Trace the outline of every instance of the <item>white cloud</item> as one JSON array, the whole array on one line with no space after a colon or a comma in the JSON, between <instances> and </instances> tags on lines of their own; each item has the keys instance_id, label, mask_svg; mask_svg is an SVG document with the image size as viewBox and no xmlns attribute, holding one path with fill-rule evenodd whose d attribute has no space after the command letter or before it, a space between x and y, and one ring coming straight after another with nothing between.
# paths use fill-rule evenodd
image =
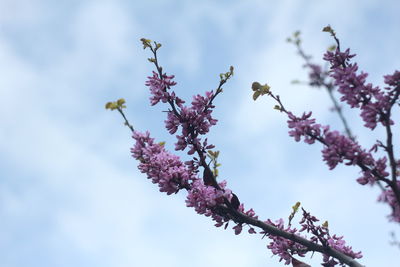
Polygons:
<instances>
[{"instance_id":1,"label":"white cloud","mask_svg":"<svg viewBox=\"0 0 400 267\"><path fill-rule=\"evenodd\" d=\"M39 21L42 17L38 14L42 14L41 9L44 7L40 1L33 1L18 0L14 1L0 1L0 23L4 25L9 23L13 24L17 24L21 26Z\"/></svg>"}]
</instances>

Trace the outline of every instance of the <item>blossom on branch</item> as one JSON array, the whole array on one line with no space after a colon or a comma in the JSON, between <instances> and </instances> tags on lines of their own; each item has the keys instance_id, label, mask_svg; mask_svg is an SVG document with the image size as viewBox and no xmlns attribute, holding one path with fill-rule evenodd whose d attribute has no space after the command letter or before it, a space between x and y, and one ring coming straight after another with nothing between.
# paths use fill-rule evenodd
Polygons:
<instances>
[{"instance_id":1,"label":"blossom on branch","mask_svg":"<svg viewBox=\"0 0 400 267\"><path fill-rule=\"evenodd\" d=\"M177 83L173 81L174 75L168 76L165 74L162 75L162 78L159 77L159 74L154 71L153 72L153 76L149 76L146 85L150 88L150 92L152 96L150 98L151 105L156 105L160 100L164 103L166 103L169 99L173 98L173 95L172 95L166 90L173 86Z\"/></svg>"},{"instance_id":2,"label":"blossom on branch","mask_svg":"<svg viewBox=\"0 0 400 267\"><path fill-rule=\"evenodd\" d=\"M378 201L382 202L387 203L392 207L392 212L388 217L390 221L392 221L400 223L400 206L397 201L395 194L392 189L388 188L384 190L378 198ZM400 188L400 181L397 181L397 187Z\"/></svg>"},{"instance_id":3,"label":"blossom on branch","mask_svg":"<svg viewBox=\"0 0 400 267\"><path fill-rule=\"evenodd\" d=\"M382 91L379 87L375 87L370 83L366 83L367 73L363 72L357 74L358 68L357 63L350 63L351 58L353 58L356 54L351 54L349 49L342 53L339 48L336 48L335 52L327 51L323 58L331 64L331 76L334 80L334 85L338 86L338 92L342 94L341 101L345 102L352 108L360 108L361 112L360 115L365 123L364 126L372 130L380 123L385 126L387 123L391 124L395 123L391 120L388 120L387 113L391 106L390 104L391 98L389 93Z\"/></svg>"},{"instance_id":4,"label":"blossom on branch","mask_svg":"<svg viewBox=\"0 0 400 267\"><path fill-rule=\"evenodd\" d=\"M377 179L381 179L386 177L390 174L385 171L386 167L386 157L376 160L372 157L371 153L362 148L357 142L342 134L337 131L330 131L330 127L317 124L315 119L311 118L312 112L305 113L300 117L295 116L291 112L287 112L288 118L289 135L295 138L297 142L303 137L305 143L312 144L316 141L318 141L324 145L322 152L323 159L329 167L330 169L334 169L339 163L344 163L347 165L356 165L361 167L363 176L356 180L361 184L374 183Z\"/></svg>"},{"instance_id":5,"label":"blossom on branch","mask_svg":"<svg viewBox=\"0 0 400 267\"><path fill-rule=\"evenodd\" d=\"M350 246L346 246L346 243L343 239L343 237L338 237L335 235L331 236L328 229L328 223L326 222L321 225L315 225L319 220L303 209L303 216L299 223L301 227L299 230L290 226L284 227L284 219L278 219L275 223L270 220L265 222L294 235L299 235L300 232L306 232L312 235L310 239L314 244L320 244L325 247L329 247L338 251L354 259L361 258L363 253L359 252L354 252ZM293 260L293 255L297 255L303 258L309 250L307 247L288 239L277 236L266 234L272 240L267 247L271 250L274 255L278 255L280 257L280 261L284 260L286 265L290 264ZM336 260L328 254L323 254L323 261L322 265L332 267L338 265L345 266L345 264Z\"/></svg>"},{"instance_id":6,"label":"blossom on branch","mask_svg":"<svg viewBox=\"0 0 400 267\"><path fill-rule=\"evenodd\" d=\"M132 156L136 159L140 161L138 168L142 173L146 173L149 179L151 179L153 183L158 184L161 192L165 192L169 195L175 193L184 188L189 188L190 182L196 179L194 172L188 169L178 156L171 154L165 150L164 145L154 142L154 139L150 137L150 132L142 133L135 131L134 130L133 137L136 141L135 145L131 150Z\"/></svg>"}]
</instances>

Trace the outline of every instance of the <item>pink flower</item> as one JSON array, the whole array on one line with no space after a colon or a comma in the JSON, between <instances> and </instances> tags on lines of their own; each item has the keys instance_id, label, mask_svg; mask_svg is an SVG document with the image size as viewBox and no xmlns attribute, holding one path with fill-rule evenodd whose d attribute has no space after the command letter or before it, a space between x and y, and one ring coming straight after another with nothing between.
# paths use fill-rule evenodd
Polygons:
<instances>
[{"instance_id":1,"label":"pink flower","mask_svg":"<svg viewBox=\"0 0 400 267\"><path fill-rule=\"evenodd\" d=\"M400 206L392 189L388 188L389 189L384 190L378 198L378 201L383 202L389 204L392 208L392 213L388 216L390 221L392 221L400 223ZM397 181L397 185L399 189L400 187L400 181Z\"/></svg>"},{"instance_id":2,"label":"pink flower","mask_svg":"<svg viewBox=\"0 0 400 267\"><path fill-rule=\"evenodd\" d=\"M379 122L386 126L387 120L386 115L390 107L390 102L391 98L389 93L383 91L378 87L373 87L371 83L366 84L367 73L362 72L358 74L358 67L357 63L351 64L349 63L351 58L356 55L351 55L348 48L344 53L337 49L336 49L335 53L328 51L323 58L331 64L331 76L334 80L334 84L338 87L338 92L342 94L341 101L345 102L350 105L351 108L361 108L361 117L365 123L364 126L373 130ZM385 76L388 83L394 84L394 81L398 75L394 74L393 76ZM393 120L388 123L393 124Z\"/></svg>"},{"instance_id":3,"label":"pink flower","mask_svg":"<svg viewBox=\"0 0 400 267\"><path fill-rule=\"evenodd\" d=\"M399 86L400 82L400 71L398 71L396 70L392 75L388 75L384 76L384 81L387 85L392 86L394 87Z\"/></svg>"},{"instance_id":4,"label":"pink flower","mask_svg":"<svg viewBox=\"0 0 400 267\"><path fill-rule=\"evenodd\" d=\"M158 184L161 192L165 192L169 195L173 193L177 193L180 189L189 187L189 182L195 178L195 174L187 168L185 164L181 162L178 156L171 154L165 150L163 145L155 143L153 138L150 138L149 132L146 132L145 134L135 131L132 137L137 141L131 150L132 156L140 161L140 163L138 167L140 171L147 174L148 178L152 180L152 182Z\"/></svg>"},{"instance_id":5,"label":"pink flower","mask_svg":"<svg viewBox=\"0 0 400 267\"><path fill-rule=\"evenodd\" d=\"M153 105L157 104L160 100L164 103L166 103L170 98L171 100L171 96L167 90L170 87L176 85L176 84L177 83L172 80L174 77L173 75L169 76L163 73L162 80L157 73L153 71L153 76L149 76L148 81L144 84L149 87L150 87L150 93L153 95L150 97L151 105Z\"/></svg>"}]
</instances>

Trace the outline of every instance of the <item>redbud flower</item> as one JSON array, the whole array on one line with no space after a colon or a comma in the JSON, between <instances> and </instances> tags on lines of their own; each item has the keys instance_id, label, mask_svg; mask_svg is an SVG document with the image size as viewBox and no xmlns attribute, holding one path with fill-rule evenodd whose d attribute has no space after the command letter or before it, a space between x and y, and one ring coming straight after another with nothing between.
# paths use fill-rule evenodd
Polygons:
<instances>
[{"instance_id":1,"label":"redbud flower","mask_svg":"<svg viewBox=\"0 0 400 267\"><path fill-rule=\"evenodd\" d=\"M349 63L351 58L353 58L356 54L350 54L350 50L348 48L345 52L341 52L338 47L334 53L329 51L324 55L324 60L330 62L331 66L331 76L334 80L334 84L338 87L338 92L342 94L341 101L346 102L352 108L361 108L361 117L365 123L364 126L373 130L379 122L386 126L387 121L385 114L386 115L390 107L390 95L386 92L382 91L379 87L375 87L371 84L365 82L368 74L363 72L357 74L358 68L357 63ZM395 79L388 77L387 81L393 84ZM388 123L393 124L393 120Z\"/></svg>"},{"instance_id":2,"label":"redbud flower","mask_svg":"<svg viewBox=\"0 0 400 267\"><path fill-rule=\"evenodd\" d=\"M180 189L189 187L189 181L196 179L195 174L187 168L185 164L181 162L178 156L173 155L166 151L163 145L155 143L153 138L151 138L149 132L143 133L135 131L132 137L137 141L131 150L132 156L140 161L140 163L138 167L140 171L147 174L148 178L152 180L152 182L158 184L161 192L165 192L169 195L173 193L177 193Z\"/></svg>"}]
</instances>

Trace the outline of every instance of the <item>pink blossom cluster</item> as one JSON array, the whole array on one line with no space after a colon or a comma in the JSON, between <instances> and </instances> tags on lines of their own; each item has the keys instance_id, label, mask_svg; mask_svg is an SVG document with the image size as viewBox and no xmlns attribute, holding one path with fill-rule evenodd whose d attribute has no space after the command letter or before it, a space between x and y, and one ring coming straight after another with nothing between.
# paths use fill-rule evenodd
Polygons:
<instances>
[{"instance_id":1,"label":"pink blossom cluster","mask_svg":"<svg viewBox=\"0 0 400 267\"><path fill-rule=\"evenodd\" d=\"M221 207L222 206L226 207L227 203L231 202L233 195L231 190L226 188L226 182L225 180L219 183L219 189L209 185L205 185L202 179L195 179L192 184L186 199L186 203L187 207L193 207L197 213L210 217L216 222L214 226L219 227L225 225L225 230L228 226L230 221L233 220L236 225L232 227L232 228L237 236L242 232L243 224L227 214ZM252 208L246 211L245 212L243 203L241 203L237 210L251 218L258 218ZM252 234L256 233L253 227L249 226L248 232Z\"/></svg>"},{"instance_id":2,"label":"pink blossom cluster","mask_svg":"<svg viewBox=\"0 0 400 267\"><path fill-rule=\"evenodd\" d=\"M161 79L157 73L153 71L153 76L149 76L148 81L144 84L150 88L150 92L152 96L150 98L151 105L156 105L160 100L164 103L172 99L176 99L175 95L170 93L166 90L172 86L176 85L176 82L173 81L174 75L169 76L165 74L162 75Z\"/></svg>"},{"instance_id":3,"label":"pink blossom cluster","mask_svg":"<svg viewBox=\"0 0 400 267\"><path fill-rule=\"evenodd\" d=\"M179 126L181 126L181 134L176 136L178 141L175 145L175 150L184 150L188 144L190 149L188 152L189 155L193 154L197 147L203 146L206 149L210 149L214 147L213 145L207 145L206 139L201 146L199 135L204 135L208 133L211 126L215 125L218 121L211 116L214 106L211 102L214 95L213 90L209 92L206 92L206 96L197 95L193 97L193 100L190 107L184 106L183 104L179 104L180 111L179 114L172 111L168 111L168 116L165 122L167 130L172 134L173 134L177 131Z\"/></svg>"},{"instance_id":4,"label":"pink blossom cluster","mask_svg":"<svg viewBox=\"0 0 400 267\"><path fill-rule=\"evenodd\" d=\"M320 221L316 217L307 212L303 208L303 217L300 222L301 226L300 232L307 231L307 233L311 233L314 235L309 239L316 243L320 242L324 246L328 246L337 250L343 253L352 258L362 258L362 252L354 252L350 246L346 246L345 240L343 240L343 236L339 237L335 235L331 236L329 232L327 224L325 225L315 225L315 221L316 222ZM323 266L335 266L340 263L333 258L326 254L323 254ZM344 264L341 265L345 266Z\"/></svg>"},{"instance_id":5,"label":"pink blossom cluster","mask_svg":"<svg viewBox=\"0 0 400 267\"><path fill-rule=\"evenodd\" d=\"M211 115L213 108L212 101L215 96L213 91L206 92L205 96L198 95L194 96L190 108L184 105L185 101L176 96L174 92L169 90L177 83L172 80L175 76L161 75L153 71L153 76L148 77L146 84L150 89L151 95L150 99L152 106L160 102L169 103L171 109L167 113L166 127L170 134L174 134L181 127L181 135L176 136L178 141L175 145L175 150L184 150L189 147L188 155L198 152L200 160L195 157L191 160L182 163L178 157L171 154L165 150L163 145L154 143L154 139L149 137L149 133L143 134L134 131L133 138L137 141L132 151L135 158L140 160L139 169L150 177L153 182L158 184L161 191L170 194L175 193L184 188L188 193L186 200L186 206L195 208L196 213L211 217L216 222L215 226L219 227L225 224L225 229L231 219L219 206L224 205L232 205L233 198L237 198L230 189L226 188L226 181L207 184L205 180L197 176L198 170L200 166L204 167L205 161L205 151L215 147L208 143L207 137L202 142L198 136L208 133L211 126L215 125L217 121ZM239 204L238 210L250 217L256 217L253 210L244 211L243 204ZM236 234L240 233L243 225L238 221L233 228ZM250 226L249 233L255 233L254 229Z\"/></svg>"},{"instance_id":6,"label":"pink blossom cluster","mask_svg":"<svg viewBox=\"0 0 400 267\"><path fill-rule=\"evenodd\" d=\"M391 75L385 75L384 78L384 82L388 85L392 87L398 87L400 84L400 71L397 71L397 70ZM386 89L392 89L387 87Z\"/></svg>"},{"instance_id":7,"label":"pink blossom cluster","mask_svg":"<svg viewBox=\"0 0 400 267\"><path fill-rule=\"evenodd\" d=\"M219 182L220 190L212 186L205 185L201 179L196 179L192 184L191 188L186 199L186 203L187 207L193 207L197 213L207 216L211 216L216 223L216 226L221 226L229 220L225 217L218 214L217 207L219 205L223 205L226 199L230 200L232 195L230 189L225 189L226 185L226 181Z\"/></svg>"},{"instance_id":8,"label":"pink blossom cluster","mask_svg":"<svg viewBox=\"0 0 400 267\"><path fill-rule=\"evenodd\" d=\"M278 255L280 257L280 261L285 260L285 265L289 265L292 261L292 256L297 255L301 257L304 257L308 250L307 247L288 239L279 236L271 235L266 234L272 241L266 246L271 250L274 255ZM284 221L281 217L281 219L275 221L275 223L269 219L265 222L286 232L294 234L298 231L294 227L293 230L290 226L284 227ZM264 234L264 232L260 232Z\"/></svg>"},{"instance_id":9,"label":"pink blossom cluster","mask_svg":"<svg viewBox=\"0 0 400 267\"><path fill-rule=\"evenodd\" d=\"M338 47L334 52L328 51L324 56L324 60L328 61L331 65L331 76L334 80L334 84L338 87L338 92L342 94L341 101L345 102L350 105L351 108L361 108L361 117L365 123L364 126L371 129L375 128L379 122L385 125L388 123L393 125L393 121L386 116L391 106L390 102L391 96L389 92L382 91L379 87L375 87L370 83L366 84L366 79L369 74L362 72L357 74L358 68L357 63L349 63L351 58L355 57L355 54L350 54L350 50L348 48L345 52L341 52Z\"/></svg>"},{"instance_id":10,"label":"pink blossom cluster","mask_svg":"<svg viewBox=\"0 0 400 267\"><path fill-rule=\"evenodd\" d=\"M305 66L309 67L310 70L309 75L309 81L310 79L309 85L311 86L318 87L322 86L326 76L327 75L325 71L323 71L321 66L316 64L309 63Z\"/></svg>"},{"instance_id":11,"label":"pink blossom cluster","mask_svg":"<svg viewBox=\"0 0 400 267\"><path fill-rule=\"evenodd\" d=\"M164 145L154 142L154 138L151 138L149 132L143 133L134 131L133 136L136 142L131 151L134 158L140 161L138 168L141 172L146 173L148 177L153 183L158 184L161 192L165 192L169 195L177 192L182 189L186 189L188 193L185 204L189 207L193 207L198 214L209 216L216 222L215 226L219 227L225 224L226 229L231 218L218 208L219 205L225 205L226 201L230 202L233 196L231 190L226 187L226 181L218 182L219 188L204 184L203 180L199 178L193 170L186 165L191 165L191 161L186 164L182 163L178 156L171 154L165 150ZM242 203L237 210L253 218L258 218L252 209L245 211ZM236 234L240 234L242 230L242 225L239 221L233 228ZM253 227L249 227L249 233L256 233Z\"/></svg>"},{"instance_id":12,"label":"pink blossom cluster","mask_svg":"<svg viewBox=\"0 0 400 267\"><path fill-rule=\"evenodd\" d=\"M138 167L142 173L146 173L149 179L151 179L153 183L158 184L161 192L165 192L169 195L173 193L177 193L180 189L186 188L190 188L190 182L196 179L194 172L189 170L181 161L179 157L166 151L163 145L154 142L154 138L151 138L149 132L141 133L134 130L133 137L136 141L135 145L131 150L132 156L141 162Z\"/></svg>"},{"instance_id":13,"label":"pink blossom cluster","mask_svg":"<svg viewBox=\"0 0 400 267\"><path fill-rule=\"evenodd\" d=\"M342 237L337 237L336 235L330 236L327 225L315 225L315 222L319 221L316 217L307 212L303 208L303 216L299 223L301 226L300 231L290 226L284 227L284 219L278 219L275 223L270 220L265 222L289 233L298 235L301 232L305 231L310 234L312 234L312 236L309 240L316 244L320 244L326 247L328 246L339 251L352 258L361 258L362 256L361 252L354 252L351 247L347 246ZM286 265L290 264L293 260L293 255L297 255L301 257L304 257L308 250L308 248L300 244L282 237L271 235L267 236L272 240L267 247L272 251L274 255L278 255L280 257L280 261L284 260ZM338 264L345 266L344 264L337 261L333 258L324 253L322 266L335 266Z\"/></svg>"},{"instance_id":14,"label":"pink blossom cluster","mask_svg":"<svg viewBox=\"0 0 400 267\"><path fill-rule=\"evenodd\" d=\"M165 122L165 125L170 134L175 134L180 126L181 128L181 134L176 136L178 141L175 145L175 150L184 150L188 145L190 149L189 148L188 155L194 154L197 148L202 146L206 149L210 149L214 147L213 145L207 145L207 141L201 145L199 135L204 135L208 133L211 126L216 124L218 121L211 116L214 106L212 102L214 95L213 91L206 92L205 96L198 95L194 96L190 107L184 105L185 101L176 96L174 92L170 93L168 90L177 83L173 81L174 75L169 76L163 73L162 77L154 71L152 76L148 77L146 84L150 89L151 96L150 99L152 105L157 104L160 100L164 103L169 103L173 109L168 111L167 118Z\"/></svg>"},{"instance_id":15,"label":"pink blossom cluster","mask_svg":"<svg viewBox=\"0 0 400 267\"><path fill-rule=\"evenodd\" d=\"M392 189L388 188L384 190L378 198L378 201L382 202L387 203L392 207L392 211L390 215L388 216L390 221L392 221L400 223L400 206L397 201L395 194ZM398 179L397 183L397 187L400 188L400 182Z\"/></svg>"},{"instance_id":16,"label":"pink blossom cluster","mask_svg":"<svg viewBox=\"0 0 400 267\"><path fill-rule=\"evenodd\" d=\"M329 246L330 247L339 251L340 251L354 259L358 258L362 258L362 254L360 250L360 252L355 252L353 251L351 246L346 246L346 243L344 239L343 241L343 236L337 237L339 236L334 235L333 236L329 236L326 241ZM326 254L323 255L323 260L324 264L321 265L326 266L334 266L338 264L340 264L345 267L345 264L340 263L332 257Z\"/></svg>"},{"instance_id":17,"label":"pink blossom cluster","mask_svg":"<svg viewBox=\"0 0 400 267\"><path fill-rule=\"evenodd\" d=\"M372 157L371 153L362 148L357 142L343 135L337 131L330 131L329 126L322 126L316 123L315 119L311 118L312 112L305 113L300 117L295 116L290 112L288 112L288 127L290 128L289 135L295 138L296 141L300 141L302 136L305 143L312 144L316 141L318 141L324 145L322 152L323 159L331 170L337 166L337 164L345 162L346 165L357 165L361 167L362 171L362 176L357 181L361 184L374 183L378 177L379 178L387 177L390 174L385 171L386 167L386 157L376 160Z\"/></svg>"}]
</instances>

